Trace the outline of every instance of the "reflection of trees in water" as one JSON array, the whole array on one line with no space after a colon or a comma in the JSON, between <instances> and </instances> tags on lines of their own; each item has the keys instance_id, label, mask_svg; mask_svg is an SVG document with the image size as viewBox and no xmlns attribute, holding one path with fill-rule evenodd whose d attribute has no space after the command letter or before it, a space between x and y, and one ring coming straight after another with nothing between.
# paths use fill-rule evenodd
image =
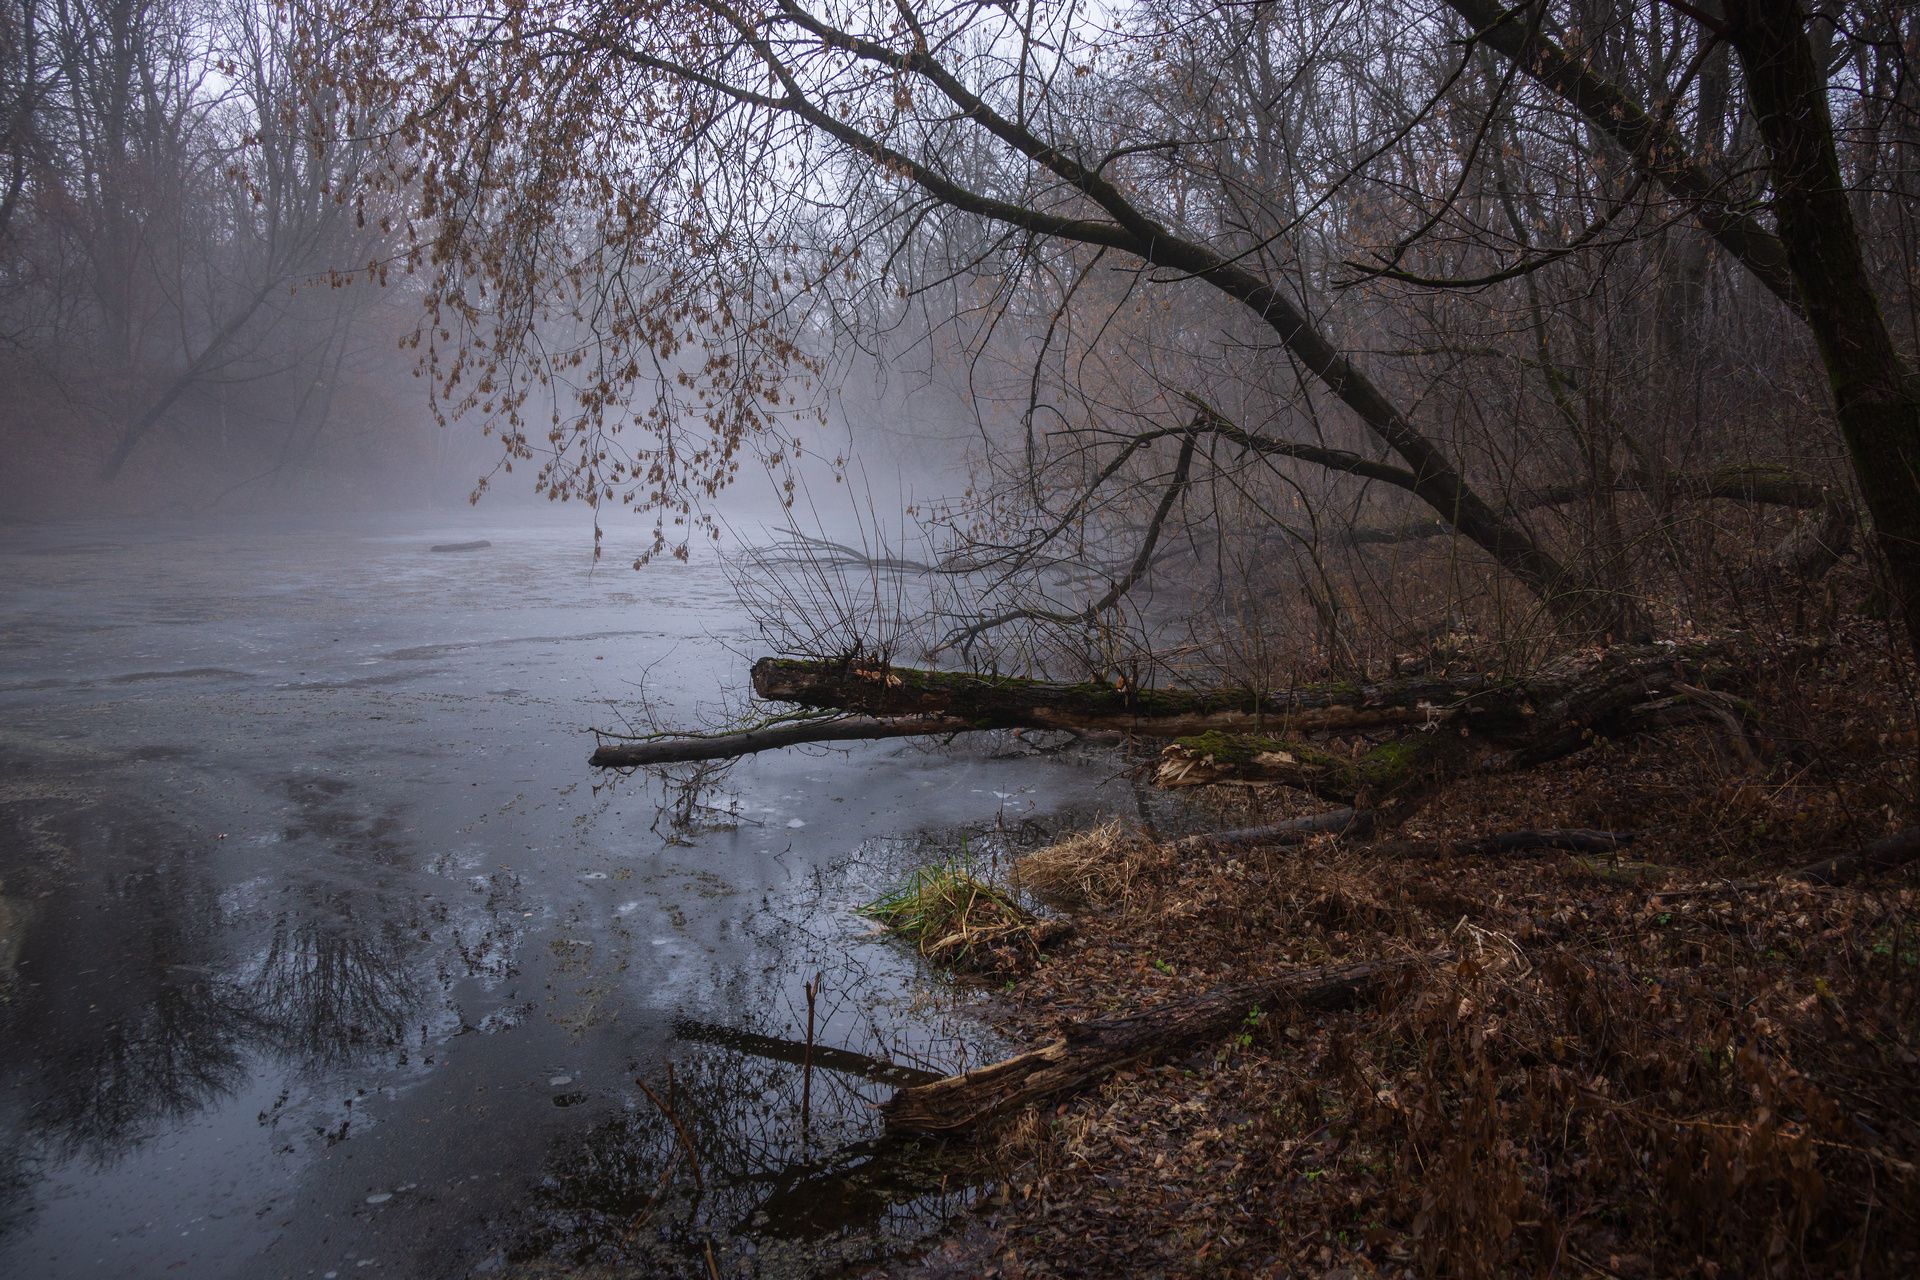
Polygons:
<instances>
[{"instance_id":1,"label":"reflection of trees in water","mask_svg":"<svg viewBox=\"0 0 1920 1280\"><path fill-rule=\"evenodd\" d=\"M276 914L259 960L237 978L190 976L181 961L164 961L141 970L125 962L108 968L144 990L135 1007L72 1034L43 1062L35 1127L70 1151L106 1161L159 1125L181 1120L237 1090L246 1080L256 1053L282 1054L304 1070L341 1063L400 1041L417 998L417 984L409 973L406 934L397 928L357 927L351 913L288 910ZM155 959L178 952L166 947Z\"/></svg>"},{"instance_id":2,"label":"reflection of trees in water","mask_svg":"<svg viewBox=\"0 0 1920 1280\"><path fill-rule=\"evenodd\" d=\"M731 1029L677 1020L672 1093L661 1071L646 1080L673 1114L638 1092L622 1110L557 1146L510 1253L528 1266L604 1266L647 1274L705 1274L710 1244L724 1272L750 1249L760 1274L835 1274L928 1234L965 1207L975 1193L968 1162L954 1149L925 1148L883 1137L873 1106L913 1074L881 1059L942 1072L964 1068L978 1048L979 1028L940 1000L927 1000L927 974L906 949L850 939L846 906L875 896L915 866L965 853L987 874L1026 848L1048 841L1073 814L1041 822L1026 819L868 839L850 858L817 870L806 887L743 922L763 967L734 973L719 1004L752 1013L752 1026ZM811 1124L801 1126L805 1006L794 1003L795 974L825 976L818 1013L819 1047L812 1055ZM698 1185L684 1148L690 1140L701 1174Z\"/></svg>"},{"instance_id":3,"label":"reflection of trees in water","mask_svg":"<svg viewBox=\"0 0 1920 1280\"><path fill-rule=\"evenodd\" d=\"M889 1244L922 1236L963 1207L972 1190L953 1162L929 1149L880 1139L871 1106L890 1090L848 1070L813 1069L811 1123L801 1131L802 1069L782 1050L779 1058L703 1044L677 1055L670 1090L662 1073L648 1079L662 1106L640 1094L622 1111L573 1136L552 1156L513 1250L517 1259L641 1267L672 1273L700 1271L708 1243L723 1260L748 1235L763 1266L786 1248L782 1273L830 1272L855 1261L881 1258Z\"/></svg>"},{"instance_id":4,"label":"reflection of trees in water","mask_svg":"<svg viewBox=\"0 0 1920 1280\"><path fill-rule=\"evenodd\" d=\"M498 916L508 895L487 887L484 919L456 918L444 907L434 914L380 915L381 902L364 903L355 890L324 891L315 885L272 915L253 959L225 976L209 961L226 930L252 915L223 905L216 887L197 861L181 857L105 881L105 903L86 903L117 922L93 936L43 929L30 939L37 973L107 975L106 980L66 982L28 1007L8 1009L4 1033L13 1042L14 1074L28 1078L32 1129L56 1152L108 1162L160 1125L181 1121L243 1086L259 1054L277 1055L298 1072L340 1067L403 1044L417 1010L463 976L495 976L507 967L517 941L515 930ZM425 966L418 954L436 941L448 954ZM29 1040L39 1048L31 1060L19 1051Z\"/></svg>"},{"instance_id":5,"label":"reflection of trees in water","mask_svg":"<svg viewBox=\"0 0 1920 1280\"><path fill-rule=\"evenodd\" d=\"M247 1051L265 1031L246 990L222 979L160 985L138 1009L101 1025L96 1033L43 1060L42 1089L33 1116L35 1127L58 1138L63 1148L105 1162L157 1122L178 1120L237 1089L246 1076Z\"/></svg>"},{"instance_id":6,"label":"reflection of trees in water","mask_svg":"<svg viewBox=\"0 0 1920 1280\"><path fill-rule=\"evenodd\" d=\"M389 921L358 923L347 895L334 895L324 913L300 914L285 910L276 917L260 959L244 987L275 1051L312 1068L354 1059L370 1048L387 1048L404 1040L410 1014L419 1002L420 986L407 964L420 933Z\"/></svg>"},{"instance_id":7,"label":"reflection of trees in water","mask_svg":"<svg viewBox=\"0 0 1920 1280\"><path fill-rule=\"evenodd\" d=\"M518 1263L629 1268L640 1274L705 1274L710 1243L724 1272L752 1246L756 1266L767 1274L832 1274L926 1235L967 1205L974 1191L966 1164L954 1153L884 1139L874 1105L919 1074L894 1062L944 1072L965 1065L979 1033L976 1024L950 1021L924 998L927 974L910 952L881 940L862 941L846 906L872 896L907 868L966 847L987 861L1050 835L1038 825L1031 830L972 828L869 840L853 855L742 922L760 965L734 971L714 1005L742 1012L729 1027L676 1019L671 1091L664 1070L650 1071L645 1080L672 1114L636 1089L619 1112L558 1143L510 1251ZM818 1002L809 1123L801 1125L807 1006L797 994L798 978L823 975L826 994Z\"/></svg>"}]
</instances>

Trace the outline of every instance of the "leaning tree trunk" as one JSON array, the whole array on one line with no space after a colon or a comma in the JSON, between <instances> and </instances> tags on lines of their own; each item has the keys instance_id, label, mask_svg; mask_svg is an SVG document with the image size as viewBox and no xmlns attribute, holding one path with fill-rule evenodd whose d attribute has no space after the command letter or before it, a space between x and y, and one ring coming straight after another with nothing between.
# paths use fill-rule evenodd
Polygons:
<instances>
[{"instance_id":1,"label":"leaning tree trunk","mask_svg":"<svg viewBox=\"0 0 1920 1280\"><path fill-rule=\"evenodd\" d=\"M1836 412L1911 643L1920 651L1920 391L1896 348L1865 265L1856 224L1839 165L1824 78L1813 57L1800 0L1730 0L1726 5L1731 41L1740 58L1768 158L1780 237L1832 388Z\"/></svg>"}]
</instances>

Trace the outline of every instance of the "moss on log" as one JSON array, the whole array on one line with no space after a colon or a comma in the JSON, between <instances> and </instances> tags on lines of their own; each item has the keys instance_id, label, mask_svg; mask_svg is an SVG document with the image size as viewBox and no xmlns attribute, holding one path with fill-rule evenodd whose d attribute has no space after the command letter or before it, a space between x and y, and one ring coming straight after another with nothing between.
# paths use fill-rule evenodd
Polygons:
<instances>
[{"instance_id":1,"label":"moss on log","mask_svg":"<svg viewBox=\"0 0 1920 1280\"><path fill-rule=\"evenodd\" d=\"M981 729L1021 727L1072 730L1113 730L1167 738L1216 730L1257 732L1277 728L1303 733L1356 731L1422 722L1435 714L1434 708L1455 706L1470 698L1500 700L1495 690L1513 683L1489 676L1416 678L1366 685L1337 681L1260 694L1248 690L1128 689L1091 681L1070 683L833 661L763 658L752 669L753 688L760 699L880 716L935 714L958 717Z\"/></svg>"}]
</instances>

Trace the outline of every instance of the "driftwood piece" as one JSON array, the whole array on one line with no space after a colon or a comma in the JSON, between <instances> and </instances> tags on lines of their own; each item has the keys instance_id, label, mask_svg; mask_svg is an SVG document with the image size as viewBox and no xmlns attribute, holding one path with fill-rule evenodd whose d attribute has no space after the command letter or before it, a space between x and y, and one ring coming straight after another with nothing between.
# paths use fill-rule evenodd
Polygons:
<instances>
[{"instance_id":1,"label":"driftwood piece","mask_svg":"<svg viewBox=\"0 0 1920 1280\"><path fill-rule=\"evenodd\" d=\"M954 717L936 716L854 717L813 717L775 723L728 733L673 735L601 742L589 759L592 766L618 768L732 758L771 749L805 744L947 734L971 730L975 726Z\"/></svg>"},{"instance_id":2,"label":"driftwood piece","mask_svg":"<svg viewBox=\"0 0 1920 1280\"><path fill-rule=\"evenodd\" d=\"M900 1090L882 1106L888 1127L899 1132L940 1133L962 1130L1010 1110L1081 1089L1132 1063L1171 1052L1203 1039L1221 1036L1242 1025L1255 1007L1277 1026L1300 1012L1346 1008L1373 998L1391 982L1417 968L1443 961L1447 953L1433 955L1361 961L1298 970L1268 979L1227 986L1120 1017L1086 1021L1067 1027L1063 1035L1045 1046L963 1074Z\"/></svg>"},{"instance_id":3,"label":"driftwood piece","mask_svg":"<svg viewBox=\"0 0 1920 1280\"><path fill-rule=\"evenodd\" d=\"M431 545L430 551L438 553L455 552L461 552L488 549L493 545L487 540L474 540L462 542Z\"/></svg>"},{"instance_id":4,"label":"driftwood piece","mask_svg":"<svg viewBox=\"0 0 1920 1280\"><path fill-rule=\"evenodd\" d=\"M669 1023L674 1036L680 1040L707 1044L758 1058L829 1070L882 1084L901 1087L927 1083L943 1078L935 1072L839 1047L782 1038L677 1016Z\"/></svg>"}]
</instances>

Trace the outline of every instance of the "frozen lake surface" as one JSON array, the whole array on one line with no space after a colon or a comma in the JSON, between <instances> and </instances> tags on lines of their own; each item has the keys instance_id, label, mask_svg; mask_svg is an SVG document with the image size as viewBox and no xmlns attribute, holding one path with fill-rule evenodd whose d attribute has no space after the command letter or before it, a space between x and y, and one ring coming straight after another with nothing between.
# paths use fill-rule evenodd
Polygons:
<instances>
[{"instance_id":1,"label":"frozen lake surface","mask_svg":"<svg viewBox=\"0 0 1920 1280\"><path fill-rule=\"evenodd\" d=\"M564 1275L581 1266L663 1274L741 1274L817 1274L923 1234L972 1196L966 1185L861 1145L878 1131L868 1104L891 1087L849 1057L815 1070L810 1125L799 1125L800 1068L781 1054L805 1024L804 982L821 974L820 1043L948 1071L991 1047L920 1000L929 977L851 912L918 861L952 852L963 833L982 858L1075 808L1128 802L1101 789L1111 761L945 754L896 741L829 753L786 751L741 763L714 801L739 813L677 834L660 816L656 780L592 776L590 726L618 728L642 689L657 710L686 723L744 678L756 645L713 558L632 571L617 544L597 569L581 519L492 518L484 511L333 527L99 525L0 529L0 1276ZM691 1135L706 1190L697 1194L673 1119ZM430 545L485 538L488 550L433 554Z\"/></svg>"}]
</instances>

